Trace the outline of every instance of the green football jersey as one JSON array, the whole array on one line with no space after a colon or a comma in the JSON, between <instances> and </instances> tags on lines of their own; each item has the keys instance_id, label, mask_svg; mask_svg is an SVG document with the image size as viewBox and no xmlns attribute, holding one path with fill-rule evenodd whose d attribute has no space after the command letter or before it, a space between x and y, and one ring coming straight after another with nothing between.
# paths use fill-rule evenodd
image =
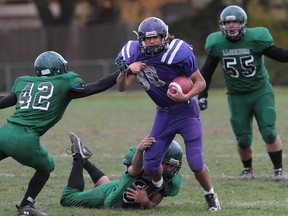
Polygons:
<instances>
[{"instance_id":1,"label":"green football jersey","mask_svg":"<svg viewBox=\"0 0 288 216\"><path fill-rule=\"evenodd\" d=\"M222 67L224 75L225 84L229 94L241 94L253 91L269 83L269 75L266 68L265 69L263 51L272 45L273 41L272 37L268 29L263 27L257 27L255 28L247 28L246 32L243 38L236 42L230 42L223 36L221 32L214 32L207 37L205 48L206 52L213 57L220 59L220 63Z\"/></svg>"},{"instance_id":2,"label":"green football jersey","mask_svg":"<svg viewBox=\"0 0 288 216\"><path fill-rule=\"evenodd\" d=\"M38 132L41 137L47 130L57 123L62 117L66 108L70 101L67 97L67 93L74 87L85 83L79 76L79 75L73 72L69 72L67 73L55 76L23 76L16 79L12 89L17 98L16 110L14 114L7 119L7 121L32 128Z\"/></svg>"}]
</instances>

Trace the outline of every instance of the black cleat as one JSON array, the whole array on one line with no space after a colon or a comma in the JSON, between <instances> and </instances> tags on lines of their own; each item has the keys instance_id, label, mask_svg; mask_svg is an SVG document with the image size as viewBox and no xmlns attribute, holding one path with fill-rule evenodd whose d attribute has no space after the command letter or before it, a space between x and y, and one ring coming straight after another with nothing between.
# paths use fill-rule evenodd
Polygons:
<instances>
[{"instance_id":1,"label":"black cleat","mask_svg":"<svg viewBox=\"0 0 288 216\"><path fill-rule=\"evenodd\" d=\"M240 179L253 179L254 177L253 173L253 169L251 168L244 168L244 169L240 175Z\"/></svg>"},{"instance_id":2,"label":"black cleat","mask_svg":"<svg viewBox=\"0 0 288 216\"><path fill-rule=\"evenodd\" d=\"M18 210L18 216L47 216L47 214L38 210L37 210L32 206L34 205L27 205L22 207L16 206L16 207Z\"/></svg>"},{"instance_id":3,"label":"black cleat","mask_svg":"<svg viewBox=\"0 0 288 216\"><path fill-rule=\"evenodd\" d=\"M274 177L275 175L274 179L275 181L279 181L288 180L288 177L287 172L286 172L281 168L279 169L274 170Z\"/></svg>"},{"instance_id":4,"label":"black cleat","mask_svg":"<svg viewBox=\"0 0 288 216\"><path fill-rule=\"evenodd\" d=\"M76 155L74 154L79 153L81 155L82 159L88 159L92 156L92 152L83 144L81 140L75 133L71 132L70 131L69 135L71 143L71 149L72 155Z\"/></svg>"},{"instance_id":5,"label":"black cleat","mask_svg":"<svg viewBox=\"0 0 288 216\"><path fill-rule=\"evenodd\" d=\"M205 198L208 206L208 210L209 212L213 212L220 211L221 209L220 203L218 197L216 193L211 193L213 194L209 194L205 195Z\"/></svg>"}]
</instances>

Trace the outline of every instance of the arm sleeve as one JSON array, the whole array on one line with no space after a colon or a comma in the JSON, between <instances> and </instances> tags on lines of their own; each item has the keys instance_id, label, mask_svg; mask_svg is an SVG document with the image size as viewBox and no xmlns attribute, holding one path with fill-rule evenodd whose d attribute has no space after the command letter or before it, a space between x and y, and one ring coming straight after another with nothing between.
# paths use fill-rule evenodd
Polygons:
<instances>
[{"instance_id":1,"label":"arm sleeve","mask_svg":"<svg viewBox=\"0 0 288 216\"><path fill-rule=\"evenodd\" d=\"M85 97L102 92L110 88L116 84L116 80L120 72L119 70L115 72L100 79L95 82L87 84L86 84L84 89L82 90L84 91L76 91L72 89L68 94L68 98L71 99L81 98Z\"/></svg>"},{"instance_id":2,"label":"arm sleeve","mask_svg":"<svg viewBox=\"0 0 288 216\"><path fill-rule=\"evenodd\" d=\"M219 60L219 59L210 55L208 55L202 68L201 73L206 82L206 88L199 94L198 99L203 98L208 98L208 92L210 85L213 74L218 64Z\"/></svg>"},{"instance_id":3,"label":"arm sleeve","mask_svg":"<svg viewBox=\"0 0 288 216\"><path fill-rule=\"evenodd\" d=\"M17 100L17 99L14 93L12 93L6 96L0 96L0 109L1 109L13 106L16 104Z\"/></svg>"},{"instance_id":4,"label":"arm sleeve","mask_svg":"<svg viewBox=\"0 0 288 216\"><path fill-rule=\"evenodd\" d=\"M269 47L263 51L263 53L265 56L277 61L282 62L288 62L288 50L283 48L278 47L275 45L273 45Z\"/></svg>"}]
</instances>

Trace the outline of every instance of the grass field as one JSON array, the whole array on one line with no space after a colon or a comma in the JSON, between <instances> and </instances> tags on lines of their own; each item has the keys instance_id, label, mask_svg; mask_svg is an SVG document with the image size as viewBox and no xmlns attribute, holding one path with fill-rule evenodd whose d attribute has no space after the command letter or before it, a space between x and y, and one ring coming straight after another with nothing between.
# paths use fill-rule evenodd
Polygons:
<instances>
[{"instance_id":1,"label":"grass field","mask_svg":"<svg viewBox=\"0 0 288 216\"><path fill-rule=\"evenodd\" d=\"M122 158L130 146L138 144L149 133L154 115L154 105L143 92L131 92L123 93L108 91L88 98L72 101L62 120L42 137L42 144L46 146L55 159L56 168L43 190L37 198L35 207L45 211L50 216L103 215L161 215L166 216L175 215L179 216L194 215L201 216L215 214L219 216L231 216L288 215L288 182L273 182L273 168L262 141L256 125L254 127L254 156L253 161L256 179L249 181L245 181L238 179L242 166L236 152L234 137L230 126L225 91L221 89L210 91L209 97L209 108L202 113L204 140L204 159L210 171L214 187L219 196L222 208L222 212L212 213L207 213L202 189L190 171L184 155L182 168L180 172L184 180L180 193L174 197L165 198L162 203L153 210L138 211L71 208L64 208L60 206L59 201L62 190L66 183L70 172L72 159L66 152L66 148L70 146L68 131L74 131L81 137L83 141L93 152L92 161L112 179L118 179L123 171ZM7 216L17 215L15 205L21 201L29 181L34 171L21 165L9 158L1 161L0 178L0 215ZM283 160L284 168L288 169L287 157L288 129L288 89L275 88L277 116L277 126L284 145L284 156ZM14 107L0 111L0 124L5 123L7 116L14 112ZM94 186L86 174L86 189ZM176 136L176 140L184 147L181 137Z\"/></svg>"}]
</instances>

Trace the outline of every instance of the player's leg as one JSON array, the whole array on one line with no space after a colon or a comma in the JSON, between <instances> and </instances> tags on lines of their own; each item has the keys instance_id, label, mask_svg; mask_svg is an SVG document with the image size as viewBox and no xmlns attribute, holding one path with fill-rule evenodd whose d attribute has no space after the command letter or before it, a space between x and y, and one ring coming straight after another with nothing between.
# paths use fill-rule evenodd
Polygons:
<instances>
[{"instance_id":1,"label":"player's leg","mask_svg":"<svg viewBox=\"0 0 288 216\"><path fill-rule=\"evenodd\" d=\"M71 150L73 157L73 166L69 177L68 182L66 187L64 187L60 201L61 206L79 206L91 208L103 206L106 196L107 198L108 191L115 191L111 189L117 186L119 184L116 182L108 182L106 181L108 177L98 169L94 165L87 160L93 154L88 149L81 141L79 137L74 133L69 134L72 145L71 146ZM98 186L90 190L84 190L84 186L83 167L87 170L93 181Z\"/></svg>"},{"instance_id":2,"label":"player's leg","mask_svg":"<svg viewBox=\"0 0 288 216\"><path fill-rule=\"evenodd\" d=\"M79 136L72 132L71 133L70 131L69 136L71 143L71 147L72 155L75 155L80 154L82 159L83 159L83 168L87 171L95 185L97 186L99 185L110 181L108 177L100 170L93 164L89 161L87 160L92 156L92 152L84 145Z\"/></svg>"},{"instance_id":3,"label":"player's leg","mask_svg":"<svg viewBox=\"0 0 288 216\"><path fill-rule=\"evenodd\" d=\"M179 133L183 138L185 143L186 155L189 167L194 174L196 179L204 190L204 194L208 207L208 211L216 211L221 210L220 203L217 194L216 194L212 185L211 178L210 174L206 166L203 161L202 154L202 127L201 122L199 117L191 117L186 119L184 124L181 129Z\"/></svg>"},{"instance_id":4,"label":"player's leg","mask_svg":"<svg viewBox=\"0 0 288 216\"><path fill-rule=\"evenodd\" d=\"M171 113L165 111L158 107L156 113L154 120L150 135L150 136L155 137L156 141L151 147L146 150L144 155L143 162L144 170L148 175L152 176L152 181L157 188L161 189L164 185L164 181L162 176L163 170L162 165L162 159L165 152L167 150L175 135L175 133L171 127Z\"/></svg>"},{"instance_id":5,"label":"player's leg","mask_svg":"<svg viewBox=\"0 0 288 216\"><path fill-rule=\"evenodd\" d=\"M35 199L42 190L44 186L48 180L50 176L50 172L54 171L54 163L53 159L45 147L41 146L39 142L39 135L33 130L15 125L9 125L9 127L14 127L13 133L10 133L10 137L9 139L10 143L13 143L12 148L15 148L13 152L11 152L11 156L20 163L27 166L34 168L36 171L29 182L27 189L23 198L18 208L18 214L20 215L25 212L34 215L46 215L46 214L34 208ZM21 138L19 141L19 134L21 134Z\"/></svg>"},{"instance_id":6,"label":"player's leg","mask_svg":"<svg viewBox=\"0 0 288 216\"><path fill-rule=\"evenodd\" d=\"M73 157L73 164L68 181L67 186L64 187L60 200L60 205L67 207L78 206L92 208L96 207L103 206L107 191L111 187L110 182L101 185L90 190L84 190L85 185L83 173L83 168L87 162L92 165L86 158L82 158L81 154L74 152ZM101 176L97 182L101 181Z\"/></svg>"},{"instance_id":7,"label":"player's leg","mask_svg":"<svg viewBox=\"0 0 288 216\"><path fill-rule=\"evenodd\" d=\"M237 149L239 156L244 168L240 176L241 179L250 179L254 178L253 172L252 161L252 156L253 152L251 147L252 141L252 121L253 117L252 108L246 98L250 96L240 95L228 95L228 102L230 113L230 120L231 126L235 135L237 144Z\"/></svg>"},{"instance_id":8,"label":"player's leg","mask_svg":"<svg viewBox=\"0 0 288 216\"><path fill-rule=\"evenodd\" d=\"M85 184L83 173L84 161L88 160L87 159L82 157L80 153L80 149L79 148L83 146L79 143L81 141L80 140L74 133L70 133L69 136L70 136L71 144L71 151L73 159L73 161L71 171L67 182L67 186L64 187L60 201L61 206L74 206L74 203L76 203L76 200L74 194L80 192L84 190Z\"/></svg>"},{"instance_id":9,"label":"player's leg","mask_svg":"<svg viewBox=\"0 0 288 216\"><path fill-rule=\"evenodd\" d=\"M87 171L91 178L93 182L96 186L98 186L105 183L110 182L110 179L104 173L88 160L84 163L84 169Z\"/></svg>"},{"instance_id":10,"label":"player's leg","mask_svg":"<svg viewBox=\"0 0 288 216\"><path fill-rule=\"evenodd\" d=\"M7 144L5 144L8 139L7 135L9 136L10 133L7 134L6 130L2 129L2 126L0 129L0 161L10 156L5 153L6 145Z\"/></svg>"},{"instance_id":11,"label":"player's leg","mask_svg":"<svg viewBox=\"0 0 288 216\"><path fill-rule=\"evenodd\" d=\"M287 173L283 170L282 159L282 142L280 137L276 129L275 123L276 121L276 116L274 96L272 92L260 96L255 105L255 114L259 129L263 139L266 144L266 149L269 156L273 164L274 168L275 181L288 180Z\"/></svg>"}]
</instances>

